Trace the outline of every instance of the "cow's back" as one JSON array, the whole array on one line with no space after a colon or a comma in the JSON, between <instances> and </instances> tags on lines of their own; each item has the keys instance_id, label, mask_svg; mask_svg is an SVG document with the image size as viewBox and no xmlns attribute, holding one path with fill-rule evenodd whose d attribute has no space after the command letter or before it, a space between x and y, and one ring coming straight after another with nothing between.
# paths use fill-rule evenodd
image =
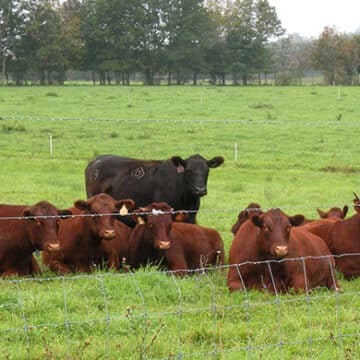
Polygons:
<instances>
[{"instance_id":1,"label":"cow's back","mask_svg":"<svg viewBox=\"0 0 360 360\"><path fill-rule=\"evenodd\" d=\"M145 206L153 202L163 201L174 207L179 203L179 191L181 194L181 189L182 177L177 173L174 165L168 160L142 160L112 155L101 155L89 163L85 171L86 192L88 197L103 192L108 194L118 200L126 198L132 198L135 202L136 206Z\"/></svg>"},{"instance_id":2,"label":"cow's back","mask_svg":"<svg viewBox=\"0 0 360 360\"><path fill-rule=\"evenodd\" d=\"M337 288L335 276L335 263L330 250L325 241L320 237L308 231L303 227L292 227L290 235L288 259L302 258L297 260L285 260L285 270L287 278L287 285L298 290L307 290L319 286L326 286L329 288Z\"/></svg>"},{"instance_id":3,"label":"cow's back","mask_svg":"<svg viewBox=\"0 0 360 360\"><path fill-rule=\"evenodd\" d=\"M360 254L360 214L358 213L347 219L334 225L331 236L334 249L334 254L336 254L336 262L339 269L347 279L356 276L360 276L360 255L345 255L348 254Z\"/></svg>"},{"instance_id":4,"label":"cow's back","mask_svg":"<svg viewBox=\"0 0 360 360\"><path fill-rule=\"evenodd\" d=\"M176 258L182 256L186 263L188 269L196 269L204 266L215 265L224 263L224 246L223 241L219 233L215 229L202 227L198 225L185 223L178 223L174 222L170 234L172 244L170 249L166 250L165 255L168 261L176 261Z\"/></svg>"}]
</instances>

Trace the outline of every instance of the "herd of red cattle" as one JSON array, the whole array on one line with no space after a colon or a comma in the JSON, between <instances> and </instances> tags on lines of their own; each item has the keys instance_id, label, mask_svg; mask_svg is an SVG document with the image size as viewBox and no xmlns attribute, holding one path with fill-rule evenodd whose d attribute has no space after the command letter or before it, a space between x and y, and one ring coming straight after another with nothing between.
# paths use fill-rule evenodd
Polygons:
<instances>
[{"instance_id":1,"label":"herd of red cattle","mask_svg":"<svg viewBox=\"0 0 360 360\"><path fill-rule=\"evenodd\" d=\"M188 214L184 211L175 211L166 203L160 202L136 209L132 199L114 200L109 194L101 193L84 200L77 200L72 208L61 210L44 200L32 206L20 205L0 205L0 274L4 276L19 275L23 276L41 273L33 252L40 249L42 262L53 271L62 274L74 272L89 272L95 268L109 268L126 271L150 264L158 264L178 275L186 275L190 270L201 269L210 266L225 265L224 242L216 230L184 222ZM261 210L260 204L252 203L239 213L237 221L232 228L234 236L229 253L229 265L227 284L230 291L250 289L266 289L271 292L306 291L318 286L325 286L336 291L340 288L335 275L336 269L344 274L345 279L360 276L360 200L355 193L354 206L356 214L345 220L348 208L333 208L328 212L318 211L321 218L317 220L308 220L302 215L289 216L279 209ZM130 216L136 223L135 227L128 226L120 219Z\"/></svg>"}]
</instances>

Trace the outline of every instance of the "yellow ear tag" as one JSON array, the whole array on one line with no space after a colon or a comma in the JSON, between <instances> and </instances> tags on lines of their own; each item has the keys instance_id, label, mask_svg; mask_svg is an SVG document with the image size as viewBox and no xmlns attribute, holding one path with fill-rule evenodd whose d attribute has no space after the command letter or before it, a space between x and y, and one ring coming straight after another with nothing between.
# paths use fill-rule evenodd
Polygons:
<instances>
[{"instance_id":1,"label":"yellow ear tag","mask_svg":"<svg viewBox=\"0 0 360 360\"><path fill-rule=\"evenodd\" d=\"M121 207L121 208L119 212L120 215L123 216L128 215L128 210L125 204Z\"/></svg>"},{"instance_id":2,"label":"yellow ear tag","mask_svg":"<svg viewBox=\"0 0 360 360\"><path fill-rule=\"evenodd\" d=\"M141 225L145 225L145 222L143 218L139 216L137 219L139 224Z\"/></svg>"}]
</instances>

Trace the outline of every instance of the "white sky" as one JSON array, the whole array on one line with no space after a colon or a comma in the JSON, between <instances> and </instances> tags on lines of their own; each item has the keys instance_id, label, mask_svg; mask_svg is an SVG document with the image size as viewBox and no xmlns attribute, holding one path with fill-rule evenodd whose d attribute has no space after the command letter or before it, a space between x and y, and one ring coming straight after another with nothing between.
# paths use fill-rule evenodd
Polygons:
<instances>
[{"instance_id":1,"label":"white sky","mask_svg":"<svg viewBox=\"0 0 360 360\"><path fill-rule=\"evenodd\" d=\"M318 37L325 26L335 26L338 31L343 32L354 32L360 29L360 0L269 0L269 3L276 8L278 16L281 21L283 27L290 33L298 33L305 37Z\"/></svg>"}]
</instances>

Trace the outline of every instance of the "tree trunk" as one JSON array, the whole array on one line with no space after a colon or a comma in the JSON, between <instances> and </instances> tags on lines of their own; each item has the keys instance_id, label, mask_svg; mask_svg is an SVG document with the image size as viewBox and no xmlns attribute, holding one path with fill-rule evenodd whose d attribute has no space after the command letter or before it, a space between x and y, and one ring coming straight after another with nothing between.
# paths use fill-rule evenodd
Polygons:
<instances>
[{"instance_id":1,"label":"tree trunk","mask_svg":"<svg viewBox=\"0 0 360 360\"><path fill-rule=\"evenodd\" d=\"M246 70L242 75L242 82L243 86L247 86L248 84L248 75Z\"/></svg>"},{"instance_id":2,"label":"tree trunk","mask_svg":"<svg viewBox=\"0 0 360 360\"><path fill-rule=\"evenodd\" d=\"M111 85L111 82L110 71L106 71L106 74L108 85Z\"/></svg>"},{"instance_id":3,"label":"tree trunk","mask_svg":"<svg viewBox=\"0 0 360 360\"><path fill-rule=\"evenodd\" d=\"M178 70L176 73L176 84L179 85L181 84L180 73Z\"/></svg>"},{"instance_id":4,"label":"tree trunk","mask_svg":"<svg viewBox=\"0 0 360 360\"><path fill-rule=\"evenodd\" d=\"M193 75L193 85L196 86L197 84L197 74L194 70Z\"/></svg>"},{"instance_id":5,"label":"tree trunk","mask_svg":"<svg viewBox=\"0 0 360 360\"><path fill-rule=\"evenodd\" d=\"M172 77L171 79L171 74L169 71L168 76L167 85L170 86L171 85Z\"/></svg>"},{"instance_id":6,"label":"tree trunk","mask_svg":"<svg viewBox=\"0 0 360 360\"><path fill-rule=\"evenodd\" d=\"M224 87L226 84L226 79L225 74L223 71L221 74L221 83Z\"/></svg>"},{"instance_id":7,"label":"tree trunk","mask_svg":"<svg viewBox=\"0 0 360 360\"><path fill-rule=\"evenodd\" d=\"M6 58L4 55L2 62L2 67L1 74L2 78L1 81L1 85L5 85L4 84L6 69Z\"/></svg>"}]
</instances>

